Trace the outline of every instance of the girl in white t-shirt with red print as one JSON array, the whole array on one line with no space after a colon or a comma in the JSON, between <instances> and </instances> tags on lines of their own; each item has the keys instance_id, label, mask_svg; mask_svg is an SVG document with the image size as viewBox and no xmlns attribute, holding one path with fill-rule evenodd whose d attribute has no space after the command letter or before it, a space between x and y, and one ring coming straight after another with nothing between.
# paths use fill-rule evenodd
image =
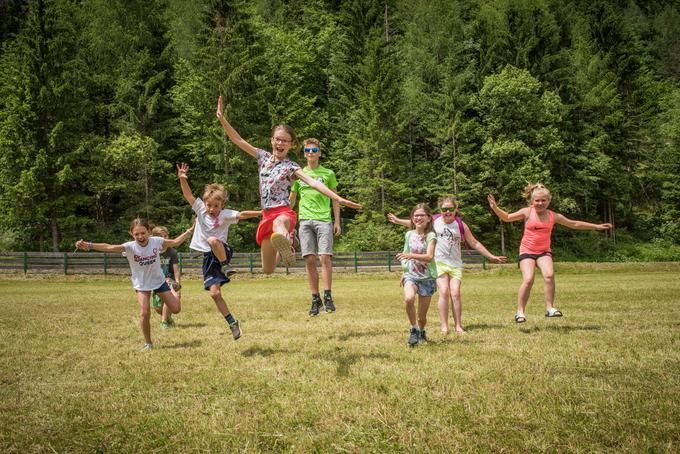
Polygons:
<instances>
[{"instance_id":1,"label":"girl in white t-shirt with red print","mask_svg":"<svg viewBox=\"0 0 680 454\"><path fill-rule=\"evenodd\" d=\"M152 349L152 343L150 331L150 301L152 292L156 293L173 314L179 313L181 309L180 299L172 293L163 273L160 258L161 251L169 247L176 247L182 244L192 231L193 227L189 229L174 239L151 236L152 228L146 219L135 218L131 224L130 233L134 240L122 244L114 245L106 243L93 243L81 239L75 243L76 249L93 250L101 252L124 253L129 263L132 275L131 280L136 293L141 312L141 319L140 324L145 340L143 350Z\"/></svg>"},{"instance_id":2,"label":"girl in white t-shirt with red print","mask_svg":"<svg viewBox=\"0 0 680 454\"><path fill-rule=\"evenodd\" d=\"M258 227L256 239L261 248L262 271L266 274L273 274L280 257L288 267L295 265L295 257L291 241L297 219L295 212L290 208L289 195L293 179L300 179L316 190L343 205L360 210L361 205L341 197L322 183L315 180L304 173L298 164L288 158L288 152L296 142L295 132L290 126L282 124L273 128L271 138L272 153L259 149L246 142L230 124L223 114L223 103L220 95L218 99L216 115L228 137L234 144L257 160L259 168L259 187L261 206L263 210L262 219Z\"/></svg>"}]
</instances>

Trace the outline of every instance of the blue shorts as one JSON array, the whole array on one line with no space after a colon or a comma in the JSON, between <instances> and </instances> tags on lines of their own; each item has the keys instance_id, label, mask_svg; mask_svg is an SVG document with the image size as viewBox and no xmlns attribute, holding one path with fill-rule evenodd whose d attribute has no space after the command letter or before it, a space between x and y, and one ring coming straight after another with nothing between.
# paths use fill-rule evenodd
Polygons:
<instances>
[{"instance_id":1,"label":"blue shorts","mask_svg":"<svg viewBox=\"0 0 680 454\"><path fill-rule=\"evenodd\" d=\"M431 296L435 293L436 287L436 283L435 279L427 279L417 280L406 277L405 279L405 283L408 282L413 284L416 286L417 294L421 296L425 296L426 297Z\"/></svg>"},{"instance_id":2,"label":"blue shorts","mask_svg":"<svg viewBox=\"0 0 680 454\"><path fill-rule=\"evenodd\" d=\"M221 264L211 250L210 252L204 252L203 257L202 269L204 281L204 289L209 290L211 286L217 284L221 286L231 281L223 272ZM233 255L233 249L226 243L222 242L223 246L224 246L228 262L230 262Z\"/></svg>"},{"instance_id":3,"label":"blue shorts","mask_svg":"<svg viewBox=\"0 0 680 454\"><path fill-rule=\"evenodd\" d=\"M154 294L166 292L171 290L167 282L164 282L161 286L156 289L152 290L152 294ZM135 290L138 291L140 290Z\"/></svg>"}]
</instances>

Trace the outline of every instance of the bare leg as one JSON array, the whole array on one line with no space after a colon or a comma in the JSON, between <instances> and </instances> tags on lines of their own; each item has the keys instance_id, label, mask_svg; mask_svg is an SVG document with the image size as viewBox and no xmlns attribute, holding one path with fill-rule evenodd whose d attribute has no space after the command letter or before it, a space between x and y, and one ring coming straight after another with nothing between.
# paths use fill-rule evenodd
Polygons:
<instances>
[{"instance_id":1,"label":"bare leg","mask_svg":"<svg viewBox=\"0 0 680 454\"><path fill-rule=\"evenodd\" d=\"M319 256L320 264L321 262L322 277L324 284L324 290L330 291L332 288L332 256L330 255L324 254Z\"/></svg>"},{"instance_id":2,"label":"bare leg","mask_svg":"<svg viewBox=\"0 0 680 454\"><path fill-rule=\"evenodd\" d=\"M530 294L534 279L534 274L536 265L536 261L532 259L525 259L519 262L522 278L522 283L519 289L517 304L518 302L517 312L524 315L525 308Z\"/></svg>"},{"instance_id":3,"label":"bare leg","mask_svg":"<svg viewBox=\"0 0 680 454\"><path fill-rule=\"evenodd\" d=\"M455 326L455 331L458 333L462 333L465 331L462 327L462 307L460 290L461 286L461 281L455 278L450 278L449 285L450 293L452 301L453 311Z\"/></svg>"},{"instance_id":4,"label":"bare leg","mask_svg":"<svg viewBox=\"0 0 680 454\"><path fill-rule=\"evenodd\" d=\"M411 326L416 326L417 324L415 304L416 286L410 282L406 282L404 285L404 301L406 312L410 322Z\"/></svg>"},{"instance_id":5,"label":"bare leg","mask_svg":"<svg viewBox=\"0 0 680 454\"><path fill-rule=\"evenodd\" d=\"M552 257L548 256L544 256L537 259L536 263L542 274L544 281L544 297L547 311L554 307L555 291L554 269Z\"/></svg>"},{"instance_id":6,"label":"bare leg","mask_svg":"<svg viewBox=\"0 0 680 454\"><path fill-rule=\"evenodd\" d=\"M170 313L175 314L180 313L181 309L181 305L180 300L177 295L174 294L170 291L163 292L157 293L161 300L164 304L164 306L167 306Z\"/></svg>"},{"instance_id":7,"label":"bare leg","mask_svg":"<svg viewBox=\"0 0 680 454\"><path fill-rule=\"evenodd\" d=\"M441 331L444 335L449 333L448 315L449 288L449 281L450 277L446 274L443 274L436 279L437 288L439 292L438 303L439 316L440 318Z\"/></svg>"},{"instance_id":8,"label":"bare leg","mask_svg":"<svg viewBox=\"0 0 680 454\"><path fill-rule=\"evenodd\" d=\"M146 344L150 344L152 343L150 331L150 303L151 291L137 291L137 299L140 306L140 315L141 317L140 324Z\"/></svg>"},{"instance_id":9,"label":"bare leg","mask_svg":"<svg viewBox=\"0 0 680 454\"><path fill-rule=\"evenodd\" d=\"M310 254L304 257L306 271L307 271L309 286L312 294L315 294L319 293L319 278L317 269L316 264L316 255Z\"/></svg>"},{"instance_id":10,"label":"bare leg","mask_svg":"<svg viewBox=\"0 0 680 454\"><path fill-rule=\"evenodd\" d=\"M418 295L418 326L422 331L426 327L427 321L427 314L431 300L431 296L424 296Z\"/></svg>"},{"instance_id":11,"label":"bare leg","mask_svg":"<svg viewBox=\"0 0 680 454\"><path fill-rule=\"evenodd\" d=\"M227 306L226 302L222 296L221 291L221 286L218 284L214 284L209 288L210 296L214 301L219 312L224 316L228 315L230 312Z\"/></svg>"},{"instance_id":12,"label":"bare leg","mask_svg":"<svg viewBox=\"0 0 680 454\"><path fill-rule=\"evenodd\" d=\"M221 240L215 237L209 237L207 241L211 248L212 253L214 254L220 263L227 260L227 255L223 244Z\"/></svg>"}]
</instances>

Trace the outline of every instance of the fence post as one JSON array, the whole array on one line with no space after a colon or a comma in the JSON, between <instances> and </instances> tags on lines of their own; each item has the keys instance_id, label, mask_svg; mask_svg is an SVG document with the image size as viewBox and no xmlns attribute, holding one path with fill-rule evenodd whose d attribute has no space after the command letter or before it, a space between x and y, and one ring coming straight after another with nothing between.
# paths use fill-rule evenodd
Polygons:
<instances>
[{"instance_id":1,"label":"fence post","mask_svg":"<svg viewBox=\"0 0 680 454\"><path fill-rule=\"evenodd\" d=\"M105 276L107 274L108 260L108 254L106 253L104 253L104 272Z\"/></svg>"},{"instance_id":2,"label":"fence post","mask_svg":"<svg viewBox=\"0 0 680 454\"><path fill-rule=\"evenodd\" d=\"M68 265L68 257L66 252L64 252L63 257L63 264L64 274L67 275Z\"/></svg>"},{"instance_id":3,"label":"fence post","mask_svg":"<svg viewBox=\"0 0 680 454\"><path fill-rule=\"evenodd\" d=\"M392 271L391 266L391 251L388 251L387 254L387 258L388 272L390 272Z\"/></svg>"},{"instance_id":4,"label":"fence post","mask_svg":"<svg viewBox=\"0 0 680 454\"><path fill-rule=\"evenodd\" d=\"M28 268L28 256L27 252L24 252L23 255L23 262L24 272L26 275Z\"/></svg>"},{"instance_id":5,"label":"fence post","mask_svg":"<svg viewBox=\"0 0 680 454\"><path fill-rule=\"evenodd\" d=\"M483 256L483 263L482 261L483 266L483 270L486 270L486 257Z\"/></svg>"},{"instance_id":6,"label":"fence post","mask_svg":"<svg viewBox=\"0 0 680 454\"><path fill-rule=\"evenodd\" d=\"M355 249L354 254L354 268L355 272L358 272L358 263L357 252Z\"/></svg>"},{"instance_id":7,"label":"fence post","mask_svg":"<svg viewBox=\"0 0 680 454\"><path fill-rule=\"evenodd\" d=\"M178 254L178 263L180 274L183 274L183 261L182 254L180 251Z\"/></svg>"},{"instance_id":8,"label":"fence post","mask_svg":"<svg viewBox=\"0 0 680 454\"><path fill-rule=\"evenodd\" d=\"M253 253L251 252L248 257L249 257L249 266L250 272L252 275L253 271Z\"/></svg>"}]
</instances>

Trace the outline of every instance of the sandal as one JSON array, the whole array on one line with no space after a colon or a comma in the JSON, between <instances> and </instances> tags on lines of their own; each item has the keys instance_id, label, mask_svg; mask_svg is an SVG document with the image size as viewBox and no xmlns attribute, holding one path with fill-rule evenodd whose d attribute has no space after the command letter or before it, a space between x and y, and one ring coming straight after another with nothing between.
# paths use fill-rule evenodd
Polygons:
<instances>
[{"instance_id":1,"label":"sandal","mask_svg":"<svg viewBox=\"0 0 680 454\"><path fill-rule=\"evenodd\" d=\"M526 320L525 316L520 314L516 314L515 317L515 322L518 323L522 323L526 322Z\"/></svg>"},{"instance_id":2,"label":"sandal","mask_svg":"<svg viewBox=\"0 0 680 454\"><path fill-rule=\"evenodd\" d=\"M563 316L562 312L558 310L553 308L553 309L546 312L545 316L548 317L561 317Z\"/></svg>"}]
</instances>

